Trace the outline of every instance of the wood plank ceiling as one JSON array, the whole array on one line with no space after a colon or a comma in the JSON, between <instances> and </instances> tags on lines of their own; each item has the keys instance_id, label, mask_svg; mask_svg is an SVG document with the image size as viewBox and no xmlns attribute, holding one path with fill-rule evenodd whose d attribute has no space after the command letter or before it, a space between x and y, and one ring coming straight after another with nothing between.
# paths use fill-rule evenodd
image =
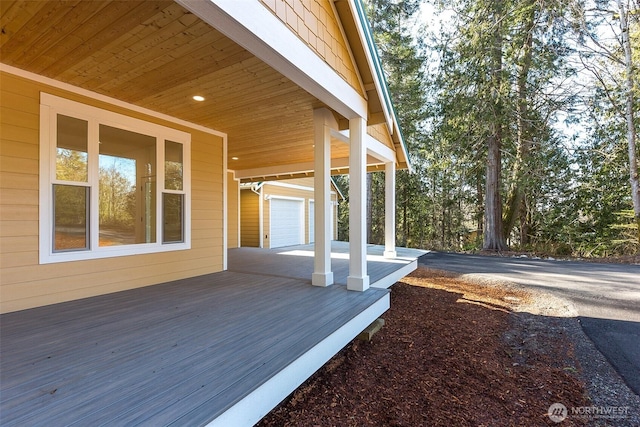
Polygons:
<instances>
[{"instance_id":1,"label":"wood plank ceiling","mask_svg":"<svg viewBox=\"0 0 640 427\"><path fill-rule=\"evenodd\" d=\"M227 133L229 145L228 154L231 168L248 169L279 166L313 161L313 109L322 106L319 101L197 17L171 1L161 0L131 1L43 1L1 0L0 60L6 64ZM348 157L348 147L334 140L331 157L340 158ZM205 102L195 102L192 95L203 95Z\"/></svg>"}]
</instances>

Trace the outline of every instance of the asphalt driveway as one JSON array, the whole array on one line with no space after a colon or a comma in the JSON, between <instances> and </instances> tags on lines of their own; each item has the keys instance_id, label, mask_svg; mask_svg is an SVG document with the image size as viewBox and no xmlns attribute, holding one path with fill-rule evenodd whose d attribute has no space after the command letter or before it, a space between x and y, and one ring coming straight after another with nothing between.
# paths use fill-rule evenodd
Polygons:
<instances>
[{"instance_id":1,"label":"asphalt driveway","mask_svg":"<svg viewBox=\"0 0 640 427\"><path fill-rule=\"evenodd\" d=\"M544 260L483 256L449 253L430 252L420 257L419 262L427 267L465 274L470 274L512 282L534 289L546 291L572 302L577 310L581 326L586 334L634 392L640 396L640 265L609 264Z\"/></svg>"}]
</instances>

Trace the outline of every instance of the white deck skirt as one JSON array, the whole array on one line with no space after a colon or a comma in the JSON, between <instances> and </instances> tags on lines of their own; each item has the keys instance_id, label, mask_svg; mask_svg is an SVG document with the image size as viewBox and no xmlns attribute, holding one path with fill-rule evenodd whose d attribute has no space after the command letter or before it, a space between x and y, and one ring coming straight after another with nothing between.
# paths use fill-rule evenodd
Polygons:
<instances>
[{"instance_id":1,"label":"white deck skirt","mask_svg":"<svg viewBox=\"0 0 640 427\"><path fill-rule=\"evenodd\" d=\"M369 325L390 308L390 296L388 294L371 306L314 347L277 374L207 425L211 427L244 427L254 425L329 360Z\"/></svg>"},{"instance_id":2,"label":"white deck skirt","mask_svg":"<svg viewBox=\"0 0 640 427\"><path fill-rule=\"evenodd\" d=\"M392 274L387 276L380 280L372 284L371 287L376 288L382 288L387 289L400 280L412 272L417 269L417 260L405 266Z\"/></svg>"}]
</instances>

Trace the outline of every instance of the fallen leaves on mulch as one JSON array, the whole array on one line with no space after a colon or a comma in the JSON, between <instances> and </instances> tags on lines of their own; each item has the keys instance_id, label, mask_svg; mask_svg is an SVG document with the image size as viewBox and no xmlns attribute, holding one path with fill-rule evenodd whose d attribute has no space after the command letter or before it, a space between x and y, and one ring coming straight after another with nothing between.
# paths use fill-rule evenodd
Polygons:
<instances>
[{"instance_id":1,"label":"fallen leaves on mulch","mask_svg":"<svg viewBox=\"0 0 640 427\"><path fill-rule=\"evenodd\" d=\"M527 313L517 313L510 310L513 305L523 306L531 296L526 291L469 283L441 272L419 269L392 287L391 308L384 316L386 324L369 342L353 341L260 422L258 426L543 426L557 425L547 415L550 404L560 402L569 408L589 405L584 386L576 375L579 369L568 340L561 337L561 329L528 331ZM561 427L586 425L584 420L569 418L562 422Z\"/></svg>"}]
</instances>

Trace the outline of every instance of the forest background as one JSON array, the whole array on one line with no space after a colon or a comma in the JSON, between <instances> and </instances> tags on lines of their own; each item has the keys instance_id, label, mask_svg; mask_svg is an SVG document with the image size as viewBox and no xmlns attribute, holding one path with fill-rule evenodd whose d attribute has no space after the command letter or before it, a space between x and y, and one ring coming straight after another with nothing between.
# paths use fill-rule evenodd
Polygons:
<instances>
[{"instance_id":1,"label":"forest background","mask_svg":"<svg viewBox=\"0 0 640 427\"><path fill-rule=\"evenodd\" d=\"M401 246L445 250L515 250L555 256L595 257L636 254L640 251L640 193L637 169L638 107L640 100L637 72L640 61L640 0L601 1L597 0L364 0L413 170L398 172L396 183L397 244ZM384 172L368 173L368 243L384 244ZM348 240L348 200L340 206L339 238ZM348 177L337 176L338 184L347 195Z\"/></svg>"}]
</instances>

